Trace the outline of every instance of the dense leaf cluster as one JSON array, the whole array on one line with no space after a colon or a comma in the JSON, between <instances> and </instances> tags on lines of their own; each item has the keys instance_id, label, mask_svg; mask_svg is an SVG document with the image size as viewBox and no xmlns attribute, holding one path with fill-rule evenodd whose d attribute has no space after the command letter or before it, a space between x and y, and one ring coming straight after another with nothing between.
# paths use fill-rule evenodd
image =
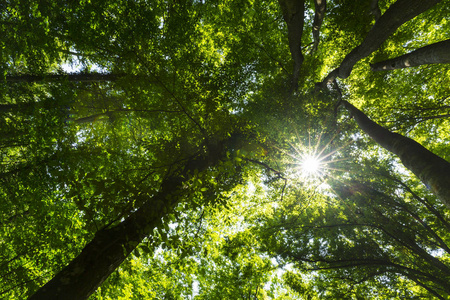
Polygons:
<instances>
[{"instance_id":1,"label":"dense leaf cluster","mask_svg":"<svg viewBox=\"0 0 450 300\"><path fill-rule=\"evenodd\" d=\"M387 138L402 136L416 141L449 164L450 69L447 61L388 71L374 71L370 66L411 52L421 47L450 39L450 4L448 0L410 1L303 1L203 0L179 1L5 1L0 6L0 297L19 300L34 295L35 299L234 299L444 299L450 298L450 237L449 204L442 196L450 193L443 181L450 176L448 168L415 168L424 164L415 148L405 148ZM307 154L314 153L321 161L320 172L307 179L301 172L301 159ZM363 113L392 132L383 136L377 126L361 122Z\"/></svg>"}]
</instances>

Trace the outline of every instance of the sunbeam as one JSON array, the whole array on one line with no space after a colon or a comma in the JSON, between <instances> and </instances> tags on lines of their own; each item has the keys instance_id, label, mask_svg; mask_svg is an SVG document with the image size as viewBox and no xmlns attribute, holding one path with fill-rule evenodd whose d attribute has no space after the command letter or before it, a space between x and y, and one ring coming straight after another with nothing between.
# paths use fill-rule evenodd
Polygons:
<instances>
[{"instance_id":1,"label":"sunbeam","mask_svg":"<svg viewBox=\"0 0 450 300\"><path fill-rule=\"evenodd\" d=\"M301 162L301 164L302 172L308 175L312 175L316 174L320 171L320 167L321 167L320 161L317 157L308 155L306 156L305 156Z\"/></svg>"},{"instance_id":2,"label":"sunbeam","mask_svg":"<svg viewBox=\"0 0 450 300\"><path fill-rule=\"evenodd\" d=\"M307 140L303 144L301 135L295 130L297 141L287 142L290 146L290 150L282 150L287 157L288 173L293 182L300 181L305 186L312 188L325 185L328 178L334 178L334 172L346 172L345 168L341 168L339 164L347 159L338 154L341 151L354 141L346 142L336 147L336 145L333 146L337 133L324 140L323 132L319 132L315 135L308 132Z\"/></svg>"}]
</instances>

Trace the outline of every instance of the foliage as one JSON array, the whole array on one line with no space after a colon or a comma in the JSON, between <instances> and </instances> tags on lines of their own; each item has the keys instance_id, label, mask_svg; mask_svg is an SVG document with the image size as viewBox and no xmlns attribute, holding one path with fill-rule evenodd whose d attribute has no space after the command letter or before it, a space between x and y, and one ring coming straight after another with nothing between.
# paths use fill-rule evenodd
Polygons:
<instances>
[{"instance_id":1,"label":"foliage","mask_svg":"<svg viewBox=\"0 0 450 300\"><path fill-rule=\"evenodd\" d=\"M204 170L190 173L172 196L178 199L164 213L151 234L145 238L90 298L96 299L448 299L450 275L449 212L418 179L402 167L398 160L364 135L346 113L338 109L336 91L317 90L314 85L335 69L347 54L362 42L374 23L369 1L327 1L327 10L320 34L319 50L312 52L313 1L307 1L302 41L305 58L299 75L298 90L291 94L291 58L285 24L277 1L230 0L222 1L57 1L3 1L0 5L0 78L0 296L18 300L32 295L66 265L101 231L122 223L161 192L175 173L200 154L218 152L224 143L225 156ZM342 97L360 108L379 124L417 141L442 158L449 160L449 65L439 64L385 72L372 72L368 63L395 57L425 45L450 38L449 1L444 1L401 26L379 49L356 64L349 78L339 81ZM308 151L322 158L322 171L309 179L300 174L301 157ZM383 13L396 1L377 1Z\"/></svg>"}]
</instances>

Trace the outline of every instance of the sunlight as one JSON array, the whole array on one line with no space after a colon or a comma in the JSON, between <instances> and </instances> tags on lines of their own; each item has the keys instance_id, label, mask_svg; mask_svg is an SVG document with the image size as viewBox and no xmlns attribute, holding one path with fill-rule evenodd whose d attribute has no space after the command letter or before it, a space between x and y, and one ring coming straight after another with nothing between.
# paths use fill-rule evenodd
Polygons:
<instances>
[{"instance_id":1,"label":"sunlight","mask_svg":"<svg viewBox=\"0 0 450 300\"><path fill-rule=\"evenodd\" d=\"M334 178L334 172L346 172L340 166L342 162L349 158L336 156L343 148L348 146L352 141L343 144L338 147L332 147L330 146L337 136L337 133L333 136L327 138L328 141L324 142L322 138L323 131L311 137L311 132L308 132L307 144L303 142L304 138L296 131L297 138L297 142L289 142L290 148L288 151L282 150L287 156L288 170L288 177L294 181L300 180L304 185L315 189L319 187L326 190L328 178Z\"/></svg>"},{"instance_id":2,"label":"sunlight","mask_svg":"<svg viewBox=\"0 0 450 300\"><path fill-rule=\"evenodd\" d=\"M301 171L303 175L308 177L315 176L319 175L319 174L321 170L321 163L319 158L315 156L311 155L307 155L302 158L302 159L300 163L301 167Z\"/></svg>"},{"instance_id":3,"label":"sunlight","mask_svg":"<svg viewBox=\"0 0 450 300\"><path fill-rule=\"evenodd\" d=\"M298 179L304 182L313 183L318 183L317 179L323 179L327 172L328 166L328 161L324 158L327 158L321 153L317 153L312 149L306 149L301 154L300 151L295 155L290 156L295 160L292 163L293 166L292 171L293 178Z\"/></svg>"}]
</instances>

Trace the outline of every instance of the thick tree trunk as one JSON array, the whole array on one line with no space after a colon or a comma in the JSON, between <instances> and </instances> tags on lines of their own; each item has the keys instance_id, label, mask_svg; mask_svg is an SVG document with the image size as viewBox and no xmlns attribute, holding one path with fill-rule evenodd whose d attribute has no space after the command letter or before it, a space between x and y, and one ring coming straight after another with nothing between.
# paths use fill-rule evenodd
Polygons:
<instances>
[{"instance_id":1,"label":"thick tree trunk","mask_svg":"<svg viewBox=\"0 0 450 300\"><path fill-rule=\"evenodd\" d=\"M338 68L334 70L320 83L318 85L324 88L337 77L343 78L347 78L350 74L354 65L360 60L366 57L379 48L382 43L403 24L429 9L438 3L443 0L398 0L390 6L386 12L382 15L371 29L362 43L351 51L344 59Z\"/></svg>"},{"instance_id":2,"label":"thick tree trunk","mask_svg":"<svg viewBox=\"0 0 450 300\"><path fill-rule=\"evenodd\" d=\"M412 67L418 66L426 64L439 64L450 63L450 39L443 41L425 46L407 54L391 59L372 64L371 65L372 71L378 71L391 70Z\"/></svg>"},{"instance_id":3,"label":"thick tree trunk","mask_svg":"<svg viewBox=\"0 0 450 300\"><path fill-rule=\"evenodd\" d=\"M17 82L35 82L48 81L52 82L57 81L62 81L66 80L72 82L86 82L109 81L116 81L120 77L124 76L124 74L98 73L74 73L72 74L58 74L36 75L30 75L28 74L24 75L20 75L6 76L6 82L12 83Z\"/></svg>"},{"instance_id":4,"label":"thick tree trunk","mask_svg":"<svg viewBox=\"0 0 450 300\"><path fill-rule=\"evenodd\" d=\"M182 186L196 170L201 171L217 163L224 156L224 142L209 150L209 154L189 160L186 165L173 175L164 180L159 193L150 199L139 209L122 222L112 228L100 230L95 236L91 242L87 244L81 253L74 259L52 279L28 299L35 300L58 300L87 299L125 259L130 253L144 238L152 233L154 228L160 224L162 217L174 208L182 196Z\"/></svg>"},{"instance_id":5,"label":"thick tree trunk","mask_svg":"<svg viewBox=\"0 0 450 300\"><path fill-rule=\"evenodd\" d=\"M287 25L288 31L288 38L291 55L294 61L294 66L292 82L292 89L295 90L298 88L298 82L299 74L304 58L302 52L302 48L301 42L303 30L304 22L304 0L278 0L281 7L284 19Z\"/></svg>"},{"instance_id":6,"label":"thick tree trunk","mask_svg":"<svg viewBox=\"0 0 450 300\"><path fill-rule=\"evenodd\" d=\"M442 158L434 154L415 141L396 133L393 133L371 120L361 111L345 100L341 100L347 110L352 114L360 128L374 140L378 144L399 157L404 166L415 174L450 210L450 163Z\"/></svg>"},{"instance_id":7,"label":"thick tree trunk","mask_svg":"<svg viewBox=\"0 0 450 300\"><path fill-rule=\"evenodd\" d=\"M314 1L315 9L315 13L312 31L313 35L313 41L314 39L312 51L314 52L317 51L320 40L320 36L319 35L320 31L323 21L326 10L326 0L316 0Z\"/></svg>"}]
</instances>

